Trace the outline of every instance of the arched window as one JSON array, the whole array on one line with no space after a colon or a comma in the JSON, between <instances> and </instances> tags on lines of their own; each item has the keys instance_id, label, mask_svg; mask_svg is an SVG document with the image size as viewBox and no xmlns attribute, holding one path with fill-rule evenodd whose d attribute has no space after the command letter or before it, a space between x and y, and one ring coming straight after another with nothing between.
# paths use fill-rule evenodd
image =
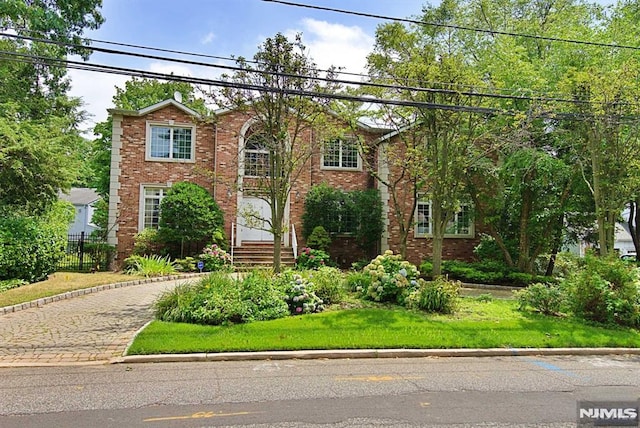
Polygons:
<instances>
[{"instance_id":1,"label":"arched window","mask_svg":"<svg viewBox=\"0 0 640 428\"><path fill-rule=\"evenodd\" d=\"M254 177L265 177L270 175L270 152L268 143L265 135L258 127L254 125L245 133L244 156L244 175Z\"/></svg>"}]
</instances>

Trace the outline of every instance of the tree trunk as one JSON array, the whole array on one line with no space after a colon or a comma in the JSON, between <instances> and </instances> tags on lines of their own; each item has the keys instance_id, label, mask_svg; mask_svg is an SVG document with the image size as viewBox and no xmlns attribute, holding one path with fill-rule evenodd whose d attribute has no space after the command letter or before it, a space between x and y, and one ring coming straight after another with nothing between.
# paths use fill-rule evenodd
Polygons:
<instances>
[{"instance_id":1,"label":"tree trunk","mask_svg":"<svg viewBox=\"0 0 640 428\"><path fill-rule=\"evenodd\" d=\"M633 241L636 254L636 260L640 262L640 229L637 227L640 222L640 210L638 209L640 205L640 198L635 201L633 201L629 204L630 208L628 223L629 228L631 236Z\"/></svg>"},{"instance_id":2,"label":"tree trunk","mask_svg":"<svg viewBox=\"0 0 640 428\"><path fill-rule=\"evenodd\" d=\"M434 201L432 201L432 213L433 217L432 222L433 227L432 236L432 257L433 269L432 274L434 278L438 276L442 275L442 258L444 234L444 227L442 219L443 216L441 204Z\"/></svg>"},{"instance_id":3,"label":"tree trunk","mask_svg":"<svg viewBox=\"0 0 640 428\"><path fill-rule=\"evenodd\" d=\"M520 215L520 222L519 226L520 230L519 243L518 268L521 272L530 273L532 272L532 264L530 258L530 243L528 227L532 209L533 199L533 195L529 188L525 187L522 197L522 203Z\"/></svg>"}]
</instances>

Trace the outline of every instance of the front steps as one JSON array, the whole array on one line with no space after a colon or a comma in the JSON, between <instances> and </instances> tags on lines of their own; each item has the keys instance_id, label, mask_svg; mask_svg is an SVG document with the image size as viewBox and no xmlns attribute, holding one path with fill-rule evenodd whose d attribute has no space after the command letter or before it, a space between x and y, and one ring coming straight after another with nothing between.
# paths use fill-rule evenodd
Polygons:
<instances>
[{"instance_id":1,"label":"front steps","mask_svg":"<svg viewBox=\"0 0 640 428\"><path fill-rule=\"evenodd\" d=\"M243 242L241 247L233 247L233 264L236 270L248 270L254 268L269 268L273 267L273 254L274 246L272 242ZM292 268L295 266L295 259L293 255L293 251L291 247L281 246L281 269Z\"/></svg>"}]
</instances>

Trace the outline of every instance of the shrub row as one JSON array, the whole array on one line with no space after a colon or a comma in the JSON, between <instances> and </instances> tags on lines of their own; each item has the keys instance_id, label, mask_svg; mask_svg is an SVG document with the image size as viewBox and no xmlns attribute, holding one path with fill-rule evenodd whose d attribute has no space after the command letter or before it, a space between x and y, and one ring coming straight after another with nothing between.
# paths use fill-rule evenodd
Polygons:
<instances>
[{"instance_id":1,"label":"shrub row","mask_svg":"<svg viewBox=\"0 0 640 428\"><path fill-rule=\"evenodd\" d=\"M345 293L344 285L339 269L324 267L318 270L298 272L288 271L275 276L271 272L255 270L242 277L234 278L226 272L215 272L199 281L178 286L173 290L162 295L155 304L155 314L158 319L167 321L217 325L232 323L242 323L279 318L290 315L297 315L322 311L328 303L340 303Z\"/></svg>"},{"instance_id":2,"label":"shrub row","mask_svg":"<svg viewBox=\"0 0 640 428\"><path fill-rule=\"evenodd\" d=\"M581 262L579 268L559 284L535 284L519 292L518 297L521 310L531 310L552 315L569 314L581 319L606 324L613 324L632 327L640 327L640 280L637 268L618 259L602 259L589 254Z\"/></svg>"},{"instance_id":3,"label":"shrub row","mask_svg":"<svg viewBox=\"0 0 640 428\"><path fill-rule=\"evenodd\" d=\"M487 284L517 286L526 286L536 282L549 283L556 281L553 278L519 272L515 268L511 268L500 262L490 260L470 263L456 260L443 261L442 268L442 273L449 278L469 283ZM433 267L431 261L425 260L420 265L420 274L426 278L431 278Z\"/></svg>"}]
</instances>

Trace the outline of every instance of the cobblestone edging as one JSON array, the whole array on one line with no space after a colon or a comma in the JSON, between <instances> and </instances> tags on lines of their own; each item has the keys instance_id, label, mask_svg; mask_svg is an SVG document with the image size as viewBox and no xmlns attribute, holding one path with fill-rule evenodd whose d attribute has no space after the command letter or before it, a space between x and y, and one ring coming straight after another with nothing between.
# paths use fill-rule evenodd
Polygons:
<instances>
[{"instance_id":1,"label":"cobblestone edging","mask_svg":"<svg viewBox=\"0 0 640 428\"><path fill-rule=\"evenodd\" d=\"M210 273L195 273L191 274L186 274L174 275L141 279L117 283L101 285L89 288L70 291L64 293L10 306L0 308L0 315L16 312L31 308L38 307L55 302L94 293L101 291L118 288L145 284L157 282L194 278L208 275Z\"/></svg>"}]
</instances>

